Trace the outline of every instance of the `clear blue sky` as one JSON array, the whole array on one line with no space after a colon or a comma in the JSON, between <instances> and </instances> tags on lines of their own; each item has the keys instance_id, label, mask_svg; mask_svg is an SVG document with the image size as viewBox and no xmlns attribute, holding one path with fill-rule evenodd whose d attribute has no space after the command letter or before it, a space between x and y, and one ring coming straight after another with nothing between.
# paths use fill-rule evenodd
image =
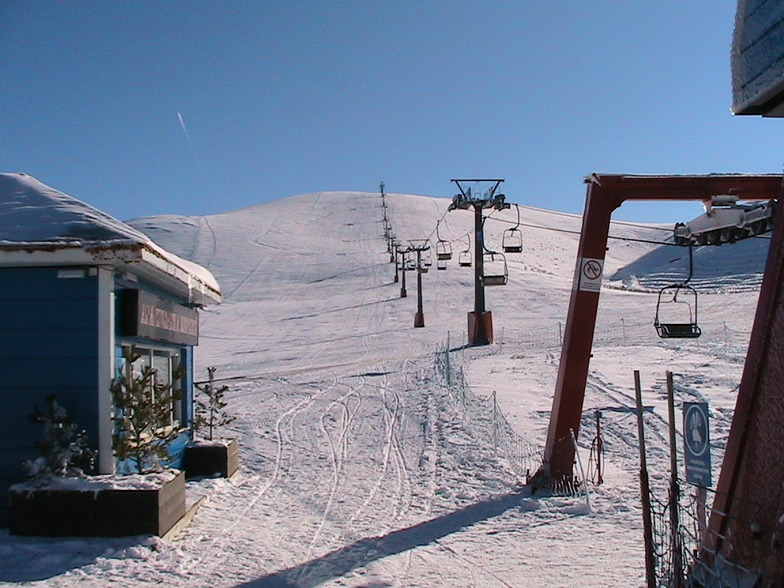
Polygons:
<instances>
[{"instance_id":1,"label":"clear blue sky","mask_svg":"<svg viewBox=\"0 0 784 588\"><path fill-rule=\"evenodd\" d=\"M383 179L388 191L452 197L454 177L501 177L509 201L580 214L584 203L583 177L593 172L670 174L724 172L781 173L784 160L783 120L731 116L730 56L735 0L557 0L553 1L395 0L116 1L3 0L0 4L0 171L25 172L120 219L167 213L200 215L226 211L292 195L323 190L375 191ZM684 212L671 205L633 205L623 206L614 218L674 222L700 213L697 203Z\"/></svg>"}]
</instances>

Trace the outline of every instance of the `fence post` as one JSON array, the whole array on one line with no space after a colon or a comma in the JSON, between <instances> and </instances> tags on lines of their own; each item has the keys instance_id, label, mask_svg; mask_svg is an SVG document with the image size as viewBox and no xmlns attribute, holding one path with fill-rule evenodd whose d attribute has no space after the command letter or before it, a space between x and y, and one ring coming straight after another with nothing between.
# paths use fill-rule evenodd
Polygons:
<instances>
[{"instance_id":1,"label":"fence post","mask_svg":"<svg viewBox=\"0 0 784 588\"><path fill-rule=\"evenodd\" d=\"M494 390L492 394L492 401L493 407L492 414L493 434L493 438L494 448L497 449L498 447L497 417L497 412L496 391Z\"/></svg>"},{"instance_id":2,"label":"fence post","mask_svg":"<svg viewBox=\"0 0 784 588\"><path fill-rule=\"evenodd\" d=\"M645 447L644 432L643 409L641 394L640 374L639 370L634 370L635 393L639 444L640 466L640 481L643 519L645 551L646 574L647 588L656 588L655 561L653 539L653 532L650 497L650 490Z\"/></svg>"},{"instance_id":3,"label":"fence post","mask_svg":"<svg viewBox=\"0 0 784 588\"><path fill-rule=\"evenodd\" d=\"M466 407L466 400L467 384L462 365L460 368L461 394L462 392L462 403L465 410Z\"/></svg>"},{"instance_id":4,"label":"fence post","mask_svg":"<svg viewBox=\"0 0 784 588\"><path fill-rule=\"evenodd\" d=\"M679 507L680 492L678 478L677 455L675 420L673 375L672 371L666 371L667 391L669 427L671 481L670 486L670 516L673 565L673 576L671 586L678 588L683 587L683 573L682 556L680 536Z\"/></svg>"},{"instance_id":5,"label":"fence post","mask_svg":"<svg viewBox=\"0 0 784 588\"><path fill-rule=\"evenodd\" d=\"M448 345L445 351L446 375L447 385L451 392L452 385L451 363L449 351Z\"/></svg>"},{"instance_id":6,"label":"fence post","mask_svg":"<svg viewBox=\"0 0 784 588\"><path fill-rule=\"evenodd\" d=\"M591 509L588 487L584 469L583 468L579 452L579 449L574 432L574 430L570 428L570 434L573 445L574 446L575 454L585 490L586 502L589 513Z\"/></svg>"}]
</instances>

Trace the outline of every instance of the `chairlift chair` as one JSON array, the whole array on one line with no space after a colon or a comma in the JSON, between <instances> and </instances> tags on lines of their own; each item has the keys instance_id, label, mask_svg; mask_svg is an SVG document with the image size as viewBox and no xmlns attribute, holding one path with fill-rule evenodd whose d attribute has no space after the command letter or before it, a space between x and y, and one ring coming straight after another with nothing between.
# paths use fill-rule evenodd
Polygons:
<instances>
[{"instance_id":1,"label":"chairlift chair","mask_svg":"<svg viewBox=\"0 0 784 588\"><path fill-rule=\"evenodd\" d=\"M502 236L502 247L504 252L509 253L518 253L522 252L523 244L523 240L522 233L519 228L520 222L520 215L519 206L515 205L517 212L517 222L516 226L505 230Z\"/></svg>"},{"instance_id":2,"label":"chairlift chair","mask_svg":"<svg viewBox=\"0 0 784 588\"><path fill-rule=\"evenodd\" d=\"M495 252L490 252L485 255L489 255L491 260L489 266L487 261L485 261L483 280L485 286L493 286L506 285L508 281L508 268L505 256L503 254ZM496 256L500 257L500 261L496 261Z\"/></svg>"},{"instance_id":3,"label":"chairlift chair","mask_svg":"<svg viewBox=\"0 0 784 588\"><path fill-rule=\"evenodd\" d=\"M448 260L444 259L437 258L436 264L437 266L437 270L446 270L447 268L447 261Z\"/></svg>"},{"instance_id":4,"label":"chairlift chair","mask_svg":"<svg viewBox=\"0 0 784 588\"><path fill-rule=\"evenodd\" d=\"M451 243L441 238L439 232L439 226L441 221L440 220L437 222L436 231L437 240L435 248L437 260L450 260L452 257L452 250Z\"/></svg>"},{"instance_id":5,"label":"chairlift chair","mask_svg":"<svg viewBox=\"0 0 784 588\"><path fill-rule=\"evenodd\" d=\"M467 236L468 240L468 244L466 249L460 252L458 259L458 265L461 267L472 267L472 254L470 248L470 236Z\"/></svg>"},{"instance_id":6,"label":"chairlift chair","mask_svg":"<svg viewBox=\"0 0 784 588\"><path fill-rule=\"evenodd\" d=\"M423 253L422 260L422 265L426 268L428 268L432 266L432 256L431 251L429 248Z\"/></svg>"},{"instance_id":7,"label":"chairlift chair","mask_svg":"<svg viewBox=\"0 0 784 588\"><path fill-rule=\"evenodd\" d=\"M659 338L696 338L701 336L701 330L697 323L697 291L684 283L666 286L660 290L658 297L654 325Z\"/></svg>"},{"instance_id":8,"label":"chairlift chair","mask_svg":"<svg viewBox=\"0 0 784 588\"><path fill-rule=\"evenodd\" d=\"M659 291L654 322L654 326L660 338L698 338L702 334L697 322L697 293L695 289L687 284L691 279L693 272L693 264L692 245L689 245L689 272L687 277L682 283L665 286Z\"/></svg>"},{"instance_id":9,"label":"chairlift chair","mask_svg":"<svg viewBox=\"0 0 784 588\"><path fill-rule=\"evenodd\" d=\"M436 256L437 260L450 260L452 257L452 250L450 241L441 240L436 241Z\"/></svg>"},{"instance_id":10,"label":"chairlift chair","mask_svg":"<svg viewBox=\"0 0 784 588\"><path fill-rule=\"evenodd\" d=\"M404 263L406 271L412 271L416 269L416 263L415 258L410 251L404 254Z\"/></svg>"},{"instance_id":11,"label":"chairlift chair","mask_svg":"<svg viewBox=\"0 0 784 588\"><path fill-rule=\"evenodd\" d=\"M516 228L511 228L504 231L502 239L502 247L505 253L518 253L522 252L523 245L522 244L522 232Z\"/></svg>"},{"instance_id":12,"label":"chairlift chair","mask_svg":"<svg viewBox=\"0 0 784 588\"><path fill-rule=\"evenodd\" d=\"M422 273L427 273L432 264L432 261L429 256L429 250L428 253L428 257L423 257L425 256L420 257L420 264L419 271Z\"/></svg>"}]
</instances>

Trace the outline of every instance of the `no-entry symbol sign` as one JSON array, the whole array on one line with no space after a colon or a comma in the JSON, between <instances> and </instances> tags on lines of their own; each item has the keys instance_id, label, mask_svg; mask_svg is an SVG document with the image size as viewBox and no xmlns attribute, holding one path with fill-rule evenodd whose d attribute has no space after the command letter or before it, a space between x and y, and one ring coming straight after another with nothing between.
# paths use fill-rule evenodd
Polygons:
<instances>
[{"instance_id":1,"label":"no-entry symbol sign","mask_svg":"<svg viewBox=\"0 0 784 588\"><path fill-rule=\"evenodd\" d=\"M580 266L579 286L579 290L586 291L599 292L601 288L602 277L603 273L603 264L604 260L593 258L582 258Z\"/></svg>"}]
</instances>

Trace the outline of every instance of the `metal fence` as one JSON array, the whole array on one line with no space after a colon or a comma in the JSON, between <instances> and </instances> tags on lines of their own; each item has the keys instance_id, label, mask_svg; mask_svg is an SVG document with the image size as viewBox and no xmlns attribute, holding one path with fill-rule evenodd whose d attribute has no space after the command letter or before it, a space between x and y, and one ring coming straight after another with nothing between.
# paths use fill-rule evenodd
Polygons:
<instances>
[{"instance_id":1,"label":"metal fence","mask_svg":"<svg viewBox=\"0 0 784 588\"><path fill-rule=\"evenodd\" d=\"M526 477L533 475L542 463L543 448L517 433L506 418L496 400L495 392L484 397L473 392L465 377L461 362L461 352L450 350L448 341L438 347L435 354L435 370L437 376L461 410L464 426L478 439L493 447L499 456L505 459L516 474Z\"/></svg>"}]
</instances>

